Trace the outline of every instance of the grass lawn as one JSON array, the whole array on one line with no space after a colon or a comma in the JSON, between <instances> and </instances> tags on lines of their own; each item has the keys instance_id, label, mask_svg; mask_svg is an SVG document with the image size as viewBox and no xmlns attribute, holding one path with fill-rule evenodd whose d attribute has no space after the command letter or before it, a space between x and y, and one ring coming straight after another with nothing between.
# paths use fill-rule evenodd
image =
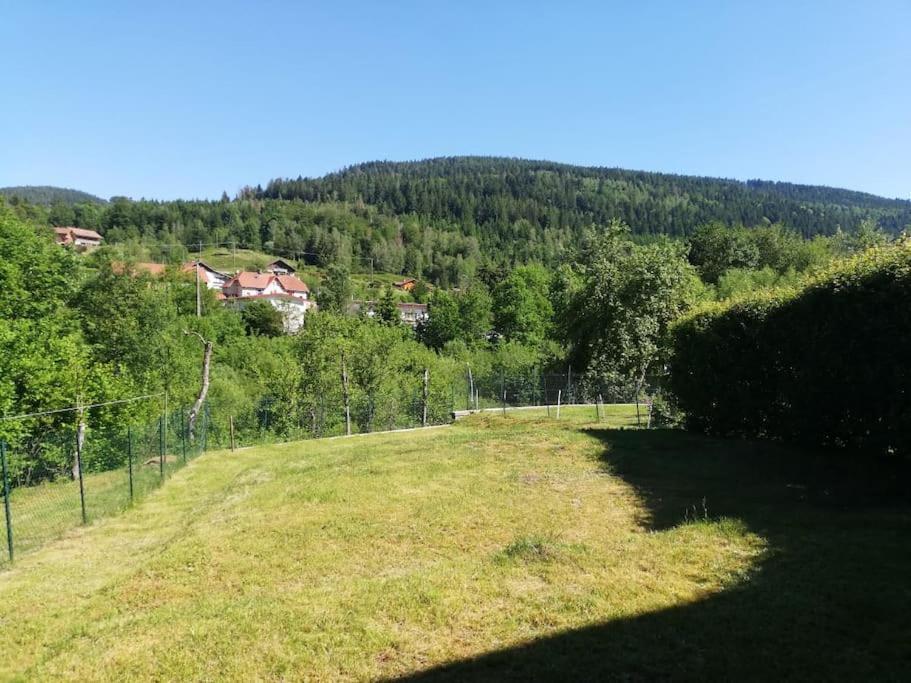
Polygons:
<instances>
[{"instance_id":1,"label":"grass lawn","mask_svg":"<svg viewBox=\"0 0 911 683\"><path fill-rule=\"evenodd\" d=\"M783 447L708 439L671 431L616 430L575 415L560 421L520 413L475 415L449 428L298 443L206 454L174 474L166 485L123 514L73 532L0 572L0 677L9 679L144 680L300 679L543 680L693 678L907 680L911 677L911 505L898 495L907 479L901 471L819 459Z\"/></svg>"}]
</instances>

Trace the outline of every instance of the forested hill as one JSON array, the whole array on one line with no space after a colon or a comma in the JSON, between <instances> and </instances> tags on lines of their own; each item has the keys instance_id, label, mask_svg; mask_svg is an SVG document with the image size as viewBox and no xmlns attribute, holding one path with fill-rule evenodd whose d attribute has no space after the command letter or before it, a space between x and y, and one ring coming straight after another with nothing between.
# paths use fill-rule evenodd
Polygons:
<instances>
[{"instance_id":1,"label":"forested hill","mask_svg":"<svg viewBox=\"0 0 911 683\"><path fill-rule=\"evenodd\" d=\"M105 200L88 193L73 189L50 186L15 186L0 188L0 196L15 197L33 204L49 206L57 202L70 205L81 203L92 203L105 204Z\"/></svg>"},{"instance_id":2,"label":"forested hill","mask_svg":"<svg viewBox=\"0 0 911 683\"><path fill-rule=\"evenodd\" d=\"M701 224L716 220L731 224L758 225L768 222L785 224L808 235L833 233L838 227L851 231L865 218L874 218L885 231L898 232L911 222L911 202L842 189L753 180L746 182L723 179L569 165L543 161L488 157L445 157L413 162L373 162L361 164L315 179L276 179L257 192L260 198L300 199L311 202L338 201L371 203L387 214L412 214L450 222L470 231L480 227L500 231L513 229L516 223L535 229L575 229L621 217L638 233L685 235Z\"/></svg>"}]
</instances>

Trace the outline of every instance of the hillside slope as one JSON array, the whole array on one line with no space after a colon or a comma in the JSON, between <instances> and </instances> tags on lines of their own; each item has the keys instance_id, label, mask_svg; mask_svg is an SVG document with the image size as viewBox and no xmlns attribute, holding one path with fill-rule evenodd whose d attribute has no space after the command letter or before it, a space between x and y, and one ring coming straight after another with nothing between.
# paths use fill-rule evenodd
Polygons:
<instances>
[{"instance_id":1,"label":"hillside slope","mask_svg":"<svg viewBox=\"0 0 911 683\"><path fill-rule=\"evenodd\" d=\"M490 157L445 157L412 162L369 162L315 179L273 180L259 193L261 197L323 201L365 202L394 214L416 214L473 228L503 230L522 220L537 229L580 228L621 218L640 233L681 235L706 222L717 220L732 224L758 225L764 222L781 222L808 235L832 233L836 228L853 229L864 218L875 218L885 229L895 233L911 222L911 202L842 189L753 180L746 183L734 180L571 165L543 161Z\"/></svg>"},{"instance_id":2,"label":"hillside slope","mask_svg":"<svg viewBox=\"0 0 911 683\"><path fill-rule=\"evenodd\" d=\"M907 508L852 507L843 491L858 492L858 476L841 488L825 480L816 491L810 463L774 446L719 442L674 432L621 430L525 415L476 417L448 428L273 446L203 455L132 511L80 531L25 558L0 577L0 678L43 680L359 680L409 676L416 680L526 680L750 678L760 665L769 678L906 679L909 597L903 587L911 561L905 540L911 524ZM821 497L822 489L839 497L838 514Z\"/></svg>"},{"instance_id":3,"label":"hillside slope","mask_svg":"<svg viewBox=\"0 0 911 683\"><path fill-rule=\"evenodd\" d=\"M48 206L58 202L71 205L83 203L98 204L106 204L106 200L85 192L73 189L50 186L13 186L0 188L0 196L15 197L33 204Z\"/></svg>"}]
</instances>

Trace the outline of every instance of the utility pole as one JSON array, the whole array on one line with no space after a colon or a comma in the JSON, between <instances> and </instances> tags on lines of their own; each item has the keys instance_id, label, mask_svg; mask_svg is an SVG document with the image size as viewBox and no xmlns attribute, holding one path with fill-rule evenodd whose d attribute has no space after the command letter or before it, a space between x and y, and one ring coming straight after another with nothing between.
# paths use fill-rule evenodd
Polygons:
<instances>
[{"instance_id":1,"label":"utility pole","mask_svg":"<svg viewBox=\"0 0 911 683\"><path fill-rule=\"evenodd\" d=\"M201 250L202 245L200 241L198 245L198 256L197 256L195 272L196 276L196 316L201 318L201 302L200 279L200 272Z\"/></svg>"}]
</instances>

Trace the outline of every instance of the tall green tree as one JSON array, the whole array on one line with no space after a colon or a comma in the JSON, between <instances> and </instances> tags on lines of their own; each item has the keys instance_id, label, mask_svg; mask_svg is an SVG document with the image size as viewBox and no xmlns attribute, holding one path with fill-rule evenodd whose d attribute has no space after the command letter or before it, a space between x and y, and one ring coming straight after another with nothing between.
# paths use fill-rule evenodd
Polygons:
<instances>
[{"instance_id":1,"label":"tall green tree","mask_svg":"<svg viewBox=\"0 0 911 683\"><path fill-rule=\"evenodd\" d=\"M439 288L433 292L428 304L428 318L419 329L419 336L424 343L432 348L439 349L451 341L459 338L461 333L461 321L458 302L453 294Z\"/></svg>"},{"instance_id":2,"label":"tall green tree","mask_svg":"<svg viewBox=\"0 0 911 683\"><path fill-rule=\"evenodd\" d=\"M702 286L693 267L687 262L684 245L669 240L640 246L630 241L628 226L615 221L607 230L592 237L582 269L582 284L575 295L564 333L571 343L571 359L575 367L587 368L587 374L596 381L616 388L639 393L650 373L655 372L666 351L665 337L669 324L691 306L702 294Z\"/></svg>"},{"instance_id":3,"label":"tall green tree","mask_svg":"<svg viewBox=\"0 0 911 683\"><path fill-rule=\"evenodd\" d=\"M284 334L284 320L282 314L270 304L264 301L252 301L244 309L241 317L249 334L270 337L277 337Z\"/></svg>"},{"instance_id":4,"label":"tall green tree","mask_svg":"<svg viewBox=\"0 0 911 683\"><path fill-rule=\"evenodd\" d=\"M459 294L457 301L459 313L459 337L469 346L478 346L486 342L486 335L490 331L492 322L492 301L486 287L481 283L475 283Z\"/></svg>"},{"instance_id":5,"label":"tall green tree","mask_svg":"<svg viewBox=\"0 0 911 683\"><path fill-rule=\"evenodd\" d=\"M493 316L496 330L508 340L532 344L538 344L544 341L551 332L553 319L553 309L550 299L550 275L544 267L539 265L528 265L515 268L494 290L493 303Z\"/></svg>"},{"instance_id":6,"label":"tall green tree","mask_svg":"<svg viewBox=\"0 0 911 683\"><path fill-rule=\"evenodd\" d=\"M401 321L394 292L391 287L385 287L377 305L376 315L378 320L387 325L393 326L398 325Z\"/></svg>"},{"instance_id":7,"label":"tall green tree","mask_svg":"<svg viewBox=\"0 0 911 683\"><path fill-rule=\"evenodd\" d=\"M327 269L327 275L319 290L317 299L319 307L327 312L344 313L351 298L352 288L348 269L344 265L334 264Z\"/></svg>"}]
</instances>

